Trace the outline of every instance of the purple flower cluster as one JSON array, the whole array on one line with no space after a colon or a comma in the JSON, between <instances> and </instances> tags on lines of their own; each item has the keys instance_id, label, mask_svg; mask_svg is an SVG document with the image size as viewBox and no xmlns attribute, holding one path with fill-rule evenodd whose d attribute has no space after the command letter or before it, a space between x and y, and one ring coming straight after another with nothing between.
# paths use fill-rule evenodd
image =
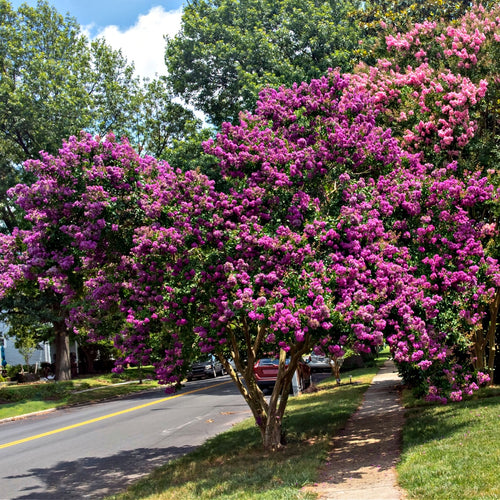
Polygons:
<instances>
[{"instance_id":1,"label":"purple flower cluster","mask_svg":"<svg viewBox=\"0 0 500 500\"><path fill-rule=\"evenodd\" d=\"M332 71L322 78L288 88L262 90L255 112L242 114L239 125L224 124L218 137L204 144L205 151L216 157L229 189L218 193L213 182L197 171L182 172L152 158L141 158L127 142L83 136L67 141L56 158L46 155L25 165L38 179L32 186L19 185L9 193L25 211L32 228L1 237L0 299L24 280L36 281L40 288L56 294L67 311L67 323L91 338L112 337L122 353L116 370L129 363L144 364L161 357L156 365L158 380L173 387L179 382L192 349L235 357L240 349L257 354L313 349L338 359L348 350L371 353L387 342L402 372L417 380L423 393L435 401L458 400L488 380L488 375L473 372L470 350L472 336L480 326L500 280L499 264L487 254L486 245L496 233L496 226L479 215L498 195L487 172L463 169L460 155L478 129L470 111L484 96L488 85L446 70L435 71L419 51L419 66L402 69L385 59L372 68L361 67L351 76ZM389 46L409 51L417 36L433 37L435 24L415 26L415 33L387 38ZM449 32L458 52L457 37L465 44L464 31ZM476 34L466 42L478 47L483 36ZM112 316L116 330L104 332Z\"/></svg>"}]
</instances>

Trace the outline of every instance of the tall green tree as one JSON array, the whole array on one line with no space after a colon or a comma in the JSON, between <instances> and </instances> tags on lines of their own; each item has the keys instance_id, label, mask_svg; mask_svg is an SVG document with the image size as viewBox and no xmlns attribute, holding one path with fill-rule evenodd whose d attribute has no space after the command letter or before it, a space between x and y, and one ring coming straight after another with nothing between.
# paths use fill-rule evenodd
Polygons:
<instances>
[{"instance_id":1,"label":"tall green tree","mask_svg":"<svg viewBox=\"0 0 500 500\"><path fill-rule=\"evenodd\" d=\"M116 51L109 46L104 39L96 39L91 41L87 48L85 71L83 83L86 94L83 112L86 118L82 127L71 133L76 133L83 129L103 135L111 131L119 135L128 135L130 126L134 121L138 112L136 99L144 93L139 77L134 74L134 65L129 63L120 50ZM65 137L60 137L60 142Z\"/></svg>"},{"instance_id":2,"label":"tall green tree","mask_svg":"<svg viewBox=\"0 0 500 500\"><path fill-rule=\"evenodd\" d=\"M291 86L295 82L300 83L325 74L328 68L339 67L346 71L351 69L353 60L357 55L358 41L361 33L349 14L354 7L351 1L283 0L195 0L185 6L180 33L167 41L166 58L170 82L175 93L205 113L214 126L220 126L223 121L235 121L240 111L254 108L260 89L265 86L277 87L281 85Z\"/></svg>"},{"instance_id":3,"label":"tall green tree","mask_svg":"<svg viewBox=\"0 0 500 500\"><path fill-rule=\"evenodd\" d=\"M151 81L145 81L143 85L143 91L138 94L135 100L135 115L129 124L127 134L129 139L139 151L144 152L157 158L162 159L169 156L169 152L175 148L177 144L192 136L196 136L202 125L201 120L196 118L193 112L174 100L170 87L165 77L161 76ZM198 145L201 154L201 141Z\"/></svg>"},{"instance_id":4,"label":"tall green tree","mask_svg":"<svg viewBox=\"0 0 500 500\"><path fill-rule=\"evenodd\" d=\"M119 52L112 50L102 39L89 43L74 18L62 16L45 1L39 1L35 9L23 3L16 12L7 0L0 0L0 224L0 230L11 232L20 220L13 207L7 203L5 194L7 189L19 181L30 182L21 166L25 160L38 157L41 150L55 153L61 146L63 139L86 128L102 134L117 127L121 133L132 113L132 96L139 92L139 80L133 76L133 68Z\"/></svg>"},{"instance_id":5,"label":"tall green tree","mask_svg":"<svg viewBox=\"0 0 500 500\"><path fill-rule=\"evenodd\" d=\"M15 12L7 0L0 0L0 182L0 207L4 230L12 230L17 221L12 208L6 204L5 190L23 177L21 162L35 155L42 149L55 149L60 146L61 138L71 129L85 125L86 115L82 114L87 96L82 83L85 65L86 43L75 20L62 17L46 3L39 3L36 9L23 5Z\"/></svg>"}]
</instances>

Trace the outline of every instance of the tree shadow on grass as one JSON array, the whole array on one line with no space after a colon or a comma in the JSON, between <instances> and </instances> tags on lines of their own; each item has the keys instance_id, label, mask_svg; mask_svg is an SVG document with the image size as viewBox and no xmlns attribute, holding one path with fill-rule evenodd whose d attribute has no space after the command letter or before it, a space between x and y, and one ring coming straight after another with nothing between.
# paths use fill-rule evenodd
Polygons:
<instances>
[{"instance_id":1,"label":"tree shadow on grass","mask_svg":"<svg viewBox=\"0 0 500 500\"><path fill-rule=\"evenodd\" d=\"M434 405L418 407L407 410L405 432L405 448L408 449L430 442L444 439L454 434L466 432L470 426L470 419L480 418L480 409L487 405L496 405L500 406L500 396L493 396L480 399L473 399L441 406ZM466 407L469 411L469 417L460 417Z\"/></svg>"}]
</instances>

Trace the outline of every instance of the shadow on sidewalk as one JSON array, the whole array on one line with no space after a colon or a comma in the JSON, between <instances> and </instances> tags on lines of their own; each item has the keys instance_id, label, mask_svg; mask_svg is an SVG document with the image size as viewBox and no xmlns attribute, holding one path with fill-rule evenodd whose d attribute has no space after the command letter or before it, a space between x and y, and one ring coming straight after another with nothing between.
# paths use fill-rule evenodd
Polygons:
<instances>
[{"instance_id":1,"label":"shadow on sidewalk","mask_svg":"<svg viewBox=\"0 0 500 500\"><path fill-rule=\"evenodd\" d=\"M393 362L388 360L374 379L366 393L362 404L355 414L350 418L345 428L336 435L333 441L333 448L321 473L319 482L306 490L318 493L320 498L329 499L356 499L369 498L370 500L403 498L403 493L397 488L395 467L401 453L401 436L404 419L404 410L400 403L399 389L401 382Z\"/></svg>"}]
</instances>

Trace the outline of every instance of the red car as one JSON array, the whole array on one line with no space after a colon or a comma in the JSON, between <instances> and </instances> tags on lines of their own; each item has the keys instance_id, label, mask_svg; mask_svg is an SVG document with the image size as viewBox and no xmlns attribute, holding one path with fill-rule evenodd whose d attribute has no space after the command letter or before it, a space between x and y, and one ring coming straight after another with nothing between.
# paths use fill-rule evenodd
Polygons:
<instances>
[{"instance_id":1,"label":"red car","mask_svg":"<svg viewBox=\"0 0 500 500\"><path fill-rule=\"evenodd\" d=\"M262 358L255 363L253 368L256 381L260 389L264 391L268 389L272 390L276 382L279 364L279 360L271 358ZM299 390L303 390L310 386L311 380L311 371L308 365L304 361L300 361L297 370L297 374ZM288 365L290 361L288 358L285 363Z\"/></svg>"}]
</instances>

